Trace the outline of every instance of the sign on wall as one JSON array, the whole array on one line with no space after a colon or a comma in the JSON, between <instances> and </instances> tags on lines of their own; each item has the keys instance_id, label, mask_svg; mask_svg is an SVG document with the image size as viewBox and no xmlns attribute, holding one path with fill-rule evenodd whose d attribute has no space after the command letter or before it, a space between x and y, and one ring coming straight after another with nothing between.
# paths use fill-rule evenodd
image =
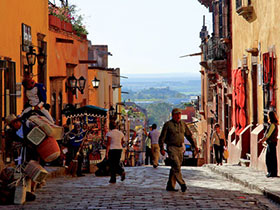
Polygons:
<instances>
[{"instance_id":1,"label":"sign on wall","mask_svg":"<svg viewBox=\"0 0 280 210\"><path fill-rule=\"evenodd\" d=\"M22 23L22 51L27 52L29 51L29 46L33 45L32 44L31 28L31 27Z\"/></svg>"}]
</instances>

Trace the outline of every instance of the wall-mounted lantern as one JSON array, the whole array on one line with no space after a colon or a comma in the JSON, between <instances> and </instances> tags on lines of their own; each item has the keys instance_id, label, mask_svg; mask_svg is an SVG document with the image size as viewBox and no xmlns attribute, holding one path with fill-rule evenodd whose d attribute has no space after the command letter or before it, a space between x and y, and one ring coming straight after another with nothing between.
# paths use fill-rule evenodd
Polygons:
<instances>
[{"instance_id":1,"label":"wall-mounted lantern","mask_svg":"<svg viewBox=\"0 0 280 210\"><path fill-rule=\"evenodd\" d=\"M39 54L36 54L36 50L32 47L34 46L29 46L29 50L26 54L26 57L29 68L32 74L32 67L35 65L36 61L36 57L38 61L39 66L44 64L46 59L45 58L45 54L43 54L42 49L39 48Z\"/></svg>"},{"instance_id":2,"label":"wall-mounted lantern","mask_svg":"<svg viewBox=\"0 0 280 210\"><path fill-rule=\"evenodd\" d=\"M82 75L78 80L78 87L77 87L81 93L82 95L85 87L86 81L86 80Z\"/></svg>"},{"instance_id":3,"label":"wall-mounted lantern","mask_svg":"<svg viewBox=\"0 0 280 210\"><path fill-rule=\"evenodd\" d=\"M46 61L45 57L46 58L45 54L44 54L42 49L40 47L39 49L39 54L37 54L37 56L38 64L41 65L41 66L45 64L45 59Z\"/></svg>"},{"instance_id":4,"label":"wall-mounted lantern","mask_svg":"<svg viewBox=\"0 0 280 210\"><path fill-rule=\"evenodd\" d=\"M109 110L109 114L110 116L114 116L115 114L115 110L113 106L111 106Z\"/></svg>"},{"instance_id":5,"label":"wall-mounted lantern","mask_svg":"<svg viewBox=\"0 0 280 210\"><path fill-rule=\"evenodd\" d=\"M35 48L34 50L33 46L29 46L29 52L26 53L26 57L28 65L31 66L35 65L36 61L36 57Z\"/></svg>"},{"instance_id":6,"label":"wall-mounted lantern","mask_svg":"<svg viewBox=\"0 0 280 210\"><path fill-rule=\"evenodd\" d=\"M68 88L69 90L70 88L70 92L71 90L74 95L76 91L77 88L81 93L81 94L85 93L83 92L85 87L86 81L86 80L82 75L78 80L73 74L72 76L68 77L66 85L66 92Z\"/></svg>"},{"instance_id":7,"label":"wall-mounted lantern","mask_svg":"<svg viewBox=\"0 0 280 210\"><path fill-rule=\"evenodd\" d=\"M100 83L100 79L99 81L95 76L95 79L92 80L92 85L94 88L98 88Z\"/></svg>"}]
</instances>

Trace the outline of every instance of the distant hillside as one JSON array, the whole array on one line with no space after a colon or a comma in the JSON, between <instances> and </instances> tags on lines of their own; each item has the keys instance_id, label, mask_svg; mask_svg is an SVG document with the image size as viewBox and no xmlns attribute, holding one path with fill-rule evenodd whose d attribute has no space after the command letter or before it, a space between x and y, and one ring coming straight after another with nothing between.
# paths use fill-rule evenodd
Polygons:
<instances>
[{"instance_id":1,"label":"distant hillside","mask_svg":"<svg viewBox=\"0 0 280 210\"><path fill-rule=\"evenodd\" d=\"M134 100L151 100L151 99L155 100L159 99L164 100L162 99L177 98L186 98L186 95L170 89L171 88L167 87L165 88L154 88L144 89L137 92L130 91L129 94L125 95L123 95L123 100L129 100L127 99Z\"/></svg>"},{"instance_id":2,"label":"distant hillside","mask_svg":"<svg viewBox=\"0 0 280 210\"><path fill-rule=\"evenodd\" d=\"M134 77L130 77L127 79L121 79L122 89L124 91L133 92L137 92L144 89L155 88L165 88L169 86L170 90L174 90L187 95L200 95L201 89L201 82L200 78L177 77L168 77L170 78L162 77L155 78L153 77L140 77L136 78Z\"/></svg>"}]
</instances>

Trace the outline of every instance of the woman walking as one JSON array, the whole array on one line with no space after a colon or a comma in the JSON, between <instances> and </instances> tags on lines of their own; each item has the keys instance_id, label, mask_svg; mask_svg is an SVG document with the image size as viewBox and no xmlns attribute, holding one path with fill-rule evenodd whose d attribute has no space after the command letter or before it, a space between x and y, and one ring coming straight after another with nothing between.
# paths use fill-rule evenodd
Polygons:
<instances>
[{"instance_id":1,"label":"woman walking","mask_svg":"<svg viewBox=\"0 0 280 210\"><path fill-rule=\"evenodd\" d=\"M267 174L266 176L269 177L277 177L277 156L276 151L278 131L278 120L275 112L274 111L270 111L269 114L269 122L270 124L268 128L266 134L265 132L264 138L259 141L259 143L261 143L266 142L267 144L266 158Z\"/></svg>"},{"instance_id":2,"label":"woman walking","mask_svg":"<svg viewBox=\"0 0 280 210\"><path fill-rule=\"evenodd\" d=\"M219 124L215 124L214 128L215 130L212 136L212 140L211 138L212 145L214 145L215 156L217 165L222 165L223 156L224 148L226 145L225 135L223 131L220 129L220 125Z\"/></svg>"},{"instance_id":3,"label":"woman walking","mask_svg":"<svg viewBox=\"0 0 280 210\"><path fill-rule=\"evenodd\" d=\"M124 181L125 177L125 172L123 168L122 168L120 164L120 160L122 152L122 146L124 142L124 134L115 127L117 127L115 122L110 122L109 127L110 131L106 134L107 140L106 157L109 161L111 178L109 182L112 183L116 183L116 174L122 175L121 176L121 181Z\"/></svg>"}]
</instances>

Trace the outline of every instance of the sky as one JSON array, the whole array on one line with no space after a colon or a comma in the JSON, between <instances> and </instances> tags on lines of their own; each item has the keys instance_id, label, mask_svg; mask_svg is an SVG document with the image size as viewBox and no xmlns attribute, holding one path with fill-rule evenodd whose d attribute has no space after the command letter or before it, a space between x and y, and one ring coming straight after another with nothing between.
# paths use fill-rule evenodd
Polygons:
<instances>
[{"instance_id":1,"label":"sky","mask_svg":"<svg viewBox=\"0 0 280 210\"><path fill-rule=\"evenodd\" d=\"M206 26L210 31L211 21L211 15L208 10L196 0L68 0L69 4L75 4L79 10L79 13L83 15L86 27L89 33L88 38L94 44L108 45L109 51L114 55L109 57L109 68L121 68L121 75L140 74L164 74L183 73L189 75L199 76L200 64L199 66L200 56L181 58L178 56L200 52L199 46L201 41L199 35L203 22L203 15L206 15Z\"/></svg>"}]
</instances>

